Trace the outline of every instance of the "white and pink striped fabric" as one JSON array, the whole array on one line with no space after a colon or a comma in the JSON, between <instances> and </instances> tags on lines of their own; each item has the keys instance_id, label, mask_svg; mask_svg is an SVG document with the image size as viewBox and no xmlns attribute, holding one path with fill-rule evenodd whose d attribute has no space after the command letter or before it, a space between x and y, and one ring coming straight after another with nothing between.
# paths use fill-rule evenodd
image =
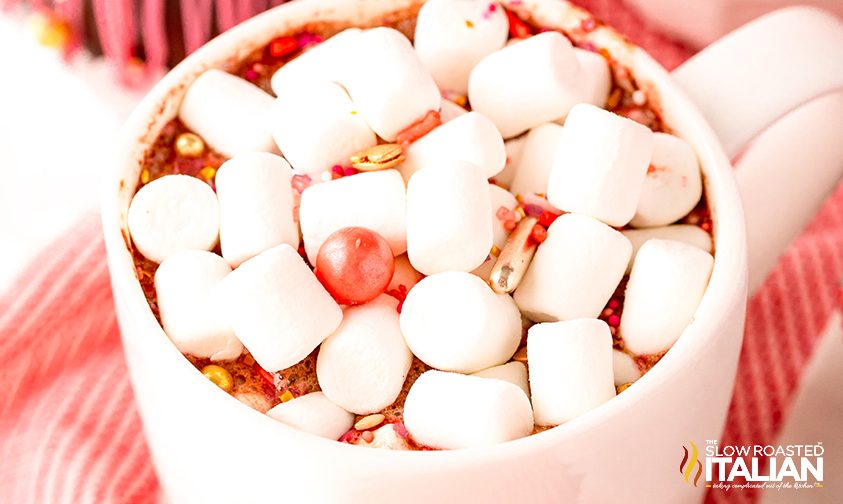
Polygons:
<instances>
[{"instance_id":1,"label":"white and pink striped fabric","mask_svg":"<svg viewBox=\"0 0 843 504\"><path fill-rule=\"evenodd\" d=\"M0 503L102 503L111 504L159 502L160 493L134 405L114 315L98 217L92 214L37 257L0 300ZM833 309L839 304L839 279L843 274L843 189L841 185L809 227L790 248L756 296L750 301L745 340L738 377L723 444L772 443L781 427L802 372ZM673 68L690 55L690 50L649 28L617 0L583 0L579 2L646 48L668 68ZM709 493L706 502L753 502L758 495L747 492ZM216 2L225 26L244 16L237 2Z\"/></svg>"}]
</instances>

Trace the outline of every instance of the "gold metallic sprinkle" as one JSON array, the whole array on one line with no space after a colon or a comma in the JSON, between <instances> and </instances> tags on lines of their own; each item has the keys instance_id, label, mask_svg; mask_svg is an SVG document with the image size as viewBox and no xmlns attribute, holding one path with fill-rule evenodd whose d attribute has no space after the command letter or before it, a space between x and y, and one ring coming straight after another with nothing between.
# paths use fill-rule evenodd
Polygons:
<instances>
[{"instance_id":1,"label":"gold metallic sprinkle","mask_svg":"<svg viewBox=\"0 0 843 504\"><path fill-rule=\"evenodd\" d=\"M205 143L199 136L193 133L187 132L181 134L176 138L175 147L178 154L187 157L199 157L205 152Z\"/></svg>"},{"instance_id":2,"label":"gold metallic sprinkle","mask_svg":"<svg viewBox=\"0 0 843 504\"><path fill-rule=\"evenodd\" d=\"M370 429L375 427L381 424L385 420L385 416L381 413L368 415L362 418L355 423L354 428L361 431Z\"/></svg>"},{"instance_id":3,"label":"gold metallic sprinkle","mask_svg":"<svg viewBox=\"0 0 843 504\"><path fill-rule=\"evenodd\" d=\"M356 153L350 156L352 167L360 171L373 171L391 168L396 166L405 160L402 147L397 144L380 144Z\"/></svg>"},{"instance_id":4,"label":"gold metallic sprinkle","mask_svg":"<svg viewBox=\"0 0 843 504\"><path fill-rule=\"evenodd\" d=\"M224 391L229 392L233 389L233 379L230 373L224 368L220 366L211 364L202 368L202 374Z\"/></svg>"}]
</instances>

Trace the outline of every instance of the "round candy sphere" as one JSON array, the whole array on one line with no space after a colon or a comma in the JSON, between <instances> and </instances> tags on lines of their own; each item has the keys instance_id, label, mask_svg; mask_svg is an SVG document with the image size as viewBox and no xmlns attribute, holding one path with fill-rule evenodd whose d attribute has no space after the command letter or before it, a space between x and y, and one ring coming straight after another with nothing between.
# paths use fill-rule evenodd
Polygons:
<instances>
[{"instance_id":1,"label":"round candy sphere","mask_svg":"<svg viewBox=\"0 0 843 504\"><path fill-rule=\"evenodd\" d=\"M375 298L387 288L394 272L394 257L388 243L384 237L372 230L361 227L347 227L332 233L321 246L316 257L315 272L318 279L338 303L346 305L362 304Z\"/></svg>"}]
</instances>

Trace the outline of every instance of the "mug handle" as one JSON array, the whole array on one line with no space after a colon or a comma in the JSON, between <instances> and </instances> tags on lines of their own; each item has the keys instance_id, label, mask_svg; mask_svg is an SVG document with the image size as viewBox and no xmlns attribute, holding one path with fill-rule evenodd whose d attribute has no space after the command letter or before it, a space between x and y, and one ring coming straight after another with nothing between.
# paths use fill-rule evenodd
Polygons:
<instances>
[{"instance_id":1,"label":"mug handle","mask_svg":"<svg viewBox=\"0 0 843 504\"><path fill-rule=\"evenodd\" d=\"M832 15L815 8L795 7L775 11L743 26L704 49L675 70L672 77L700 109L719 138L727 154L733 158L743 151L735 174L746 214L749 257L749 288L750 294L761 284L787 245L809 221L843 175L843 143L839 140L843 125L843 23Z\"/></svg>"}]
</instances>

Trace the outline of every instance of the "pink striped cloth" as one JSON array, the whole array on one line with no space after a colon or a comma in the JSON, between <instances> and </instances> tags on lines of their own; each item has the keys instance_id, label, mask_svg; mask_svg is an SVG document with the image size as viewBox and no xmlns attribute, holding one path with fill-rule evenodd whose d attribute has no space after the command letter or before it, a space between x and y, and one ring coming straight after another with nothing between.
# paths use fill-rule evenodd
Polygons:
<instances>
[{"instance_id":1,"label":"pink striped cloth","mask_svg":"<svg viewBox=\"0 0 843 504\"><path fill-rule=\"evenodd\" d=\"M0 383L0 503L157 503L161 496L133 401L115 320L98 217L91 214L40 254L0 299ZM773 443L786 415L803 368L810 357L824 325L837 301L838 280L843 274L843 189L841 185L808 228L790 248L757 295L750 301L745 341L723 444ZM651 29L617 0L583 0L579 2L646 48L670 69L691 55L688 49ZM758 495L748 492L708 493L707 502L753 502ZM225 16L243 16L232 1Z\"/></svg>"}]
</instances>

